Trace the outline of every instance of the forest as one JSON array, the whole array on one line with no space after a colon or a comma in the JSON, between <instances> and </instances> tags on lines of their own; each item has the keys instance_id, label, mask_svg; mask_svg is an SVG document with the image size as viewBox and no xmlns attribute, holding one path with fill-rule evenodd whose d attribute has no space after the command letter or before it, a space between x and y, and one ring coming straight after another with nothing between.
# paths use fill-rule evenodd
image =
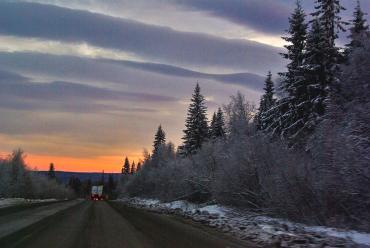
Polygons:
<instances>
[{"instance_id":1,"label":"forest","mask_svg":"<svg viewBox=\"0 0 370 248\"><path fill-rule=\"evenodd\" d=\"M269 72L258 108L240 92L230 97L230 101L221 107L208 120L206 102L199 83L195 88L188 111L183 132L183 144L177 148L167 139L164 126L159 126L154 138L152 152L144 151L144 159L138 170L132 170L127 159L123 168L120 189L123 195L133 197L157 198L163 201L186 200L193 202L215 202L306 223L370 231L370 190L370 138L370 103L369 99L370 85L370 33L359 3L354 11L352 23L343 22L340 14L343 8L338 1L317 1L315 11L308 17L298 0L296 8L289 18L290 25L284 38L288 42L283 56L287 61L286 71L280 73L276 79ZM349 30L349 43L344 47L337 47L337 34Z\"/></svg>"}]
</instances>

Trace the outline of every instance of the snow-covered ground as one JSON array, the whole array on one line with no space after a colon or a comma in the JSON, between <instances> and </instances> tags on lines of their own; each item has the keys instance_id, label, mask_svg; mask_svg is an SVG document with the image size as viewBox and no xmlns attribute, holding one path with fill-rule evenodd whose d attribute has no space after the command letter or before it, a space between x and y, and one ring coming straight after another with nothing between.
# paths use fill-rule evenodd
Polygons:
<instances>
[{"instance_id":1,"label":"snow-covered ground","mask_svg":"<svg viewBox=\"0 0 370 248\"><path fill-rule=\"evenodd\" d=\"M49 202L58 201L55 199L34 199L16 198L0 198L0 208L10 207L11 206L23 204L29 204L45 202Z\"/></svg>"},{"instance_id":2,"label":"snow-covered ground","mask_svg":"<svg viewBox=\"0 0 370 248\"><path fill-rule=\"evenodd\" d=\"M120 199L118 200L133 206L143 208L162 213L176 214L219 229L224 232L230 233L242 239L252 241L264 245L274 245L282 247L370 247L370 234L349 230L342 230L320 226L308 226L279 219L259 215L250 212L222 206L214 204L212 205L200 205L194 204L184 201L176 201L168 203L161 203L159 200L153 199L131 198Z\"/></svg>"}]
</instances>

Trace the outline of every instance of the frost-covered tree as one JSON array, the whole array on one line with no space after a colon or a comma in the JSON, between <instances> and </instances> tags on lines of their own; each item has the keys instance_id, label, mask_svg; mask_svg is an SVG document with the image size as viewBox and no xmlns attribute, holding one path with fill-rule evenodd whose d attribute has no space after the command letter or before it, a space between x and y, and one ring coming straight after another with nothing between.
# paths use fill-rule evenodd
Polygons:
<instances>
[{"instance_id":1,"label":"frost-covered tree","mask_svg":"<svg viewBox=\"0 0 370 248\"><path fill-rule=\"evenodd\" d=\"M255 106L246 100L244 95L238 91L236 95L231 97L229 104L225 105L224 108L226 116L227 130L228 134L230 138L239 138L249 134L249 125L254 116L255 112Z\"/></svg>"},{"instance_id":2,"label":"frost-covered tree","mask_svg":"<svg viewBox=\"0 0 370 248\"><path fill-rule=\"evenodd\" d=\"M369 96L370 88L369 80L370 76L370 32L363 31L359 40L362 45L354 48L348 56L348 60L346 64L342 66L340 80L342 90L338 92L331 92L326 112L310 140L308 147L317 165L315 169L316 178L322 178L322 180L317 180L314 186L319 193L318 200L323 202L322 206L328 206L330 207L325 214L333 219L333 216L340 214L350 222L355 218L358 223L363 219L369 219L368 203L366 203L369 195L368 185L370 184L370 169L369 165L370 143L369 136L370 138L369 118L370 100ZM364 224L368 229L370 225Z\"/></svg>"},{"instance_id":3,"label":"frost-covered tree","mask_svg":"<svg viewBox=\"0 0 370 248\"><path fill-rule=\"evenodd\" d=\"M209 135L207 119L207 108L205 105L205 97L201 94L199 85L197 82L194 92L192 96L191 103L188 109L187 119L186 120L184 134L183 138L184 142L181 148L181 154L185 156L195 153L202 145L202 143L208 139Z\"/></svg>"},{"instance_id":4,"label":"frost-covered tree","mask_svg":"<svg viewBox=\"0 0 370 248\"><path fill-rule=\"evenodd\" d=\"M38 199L51 198L64 199L73 197L72 192L64 185L58 183L57 180L50 180L47 176L36 171L30 171L26 165L24 159L25 156L22 150L18 149L13 152L9 157L3 160L0 159L0 197L9 197L34 198Z\"/></svg>"},{"instance_id":5,"label":"frost-covered tree","mask_svg":"<svg viewBox=\"0 0 370 248\"><path fill-rule=\"evenodd\" d=\"M323 64L325 65L324 69L325 79L322 83L323 83L327 92L331 91L331 88L338 85L339 64L341 63L342 57L337 46L336 47L335 41L338 37L338 33L345 30L344 26L348 23L343 22L339 12L346 9L340 4L340 0L316 0L315 12L311 14L315 19L313 20L314 22L318 21L321 29L322 34L322 38L320 42L320 46L323 52Z\"/></svg>"},{"instance_id":6,"label":"frost-covered tree","mask_svg":"<svg viewBox=\"0 0 370 248\"><path fill-rule=\"evenodd\" d=\"M157 156L158 151L161 147L162 146L166 143L166 136L164 131L163 130L161 125L160 124L155 135L153 145L153 153L152 151L153 157Z\"/></svg>"},{"instance_id":7,"label":"frost-covered tree","mask_svg":"<svg viewBox=\"0 0 370 248\"><path fill-rule=\"evenodd\" d=\"M130 175L130 164L128 158L129 157L126 157L124 163L122 170L122 174L128 175L129 173Z\"/></svg>"},{"instance_id":8,"label":"frost-covered tree","mask_svg":"<svg viewBox=\"0 0 370 248\"><path fill-rule=\"evenodd\" d=\"M289 112L289 116L281 134L288 139L294 142L303 139L312 131L320 117L324 114L325 106L325 101L327 97L326 85L327 73L325 66L325 48L321 45L322 41L325 37L319 22L317 19L312 22L312 26L307 38L306 47L302 64L298 69L295 78L294 86L290 100L291 103Z\"/></svg>"},{"instance_id":9,"label":"frost-covered tree","mask_svg":"<svg viewBox=\"0 0 370 248\"><path fill-rule=\"evenodd\" d=\"M290 61L287 65L287 72L279 73L283 80L281 84L282 89L289 93L289 95L294 95L294 85L299 68L302 64L303 60L305 45L307 34L307 24L305 21L305 13L303 9L299 0L296 1L296 7L289 20L290 27L287 31L288 35L282 38L290 44L284 46L288 52L280 54L286 59Z\"/></svg>"},{"instance_id":10,"label":"frost-covered tree","mask_svg":"<svg viewBox=\"0 0 370 248\"><path fill-rule=\"evenodd\" d=\"M272 80L272 75L270 70L265 81L264 93L261 98L260 103L259 111L256 117L257 124L257 128L260 130L264 130L270 125L273 120L268 114L270 110L274 107L275 103L274 94L274 84Z\"/></svg>"},{"instance_id":11,"label":"frost-covered tree","mask_svg":"<svg viewBox=\"0 0 370 248\"><path fill-rule=\"evenodd\" d=\"M361 8L360 1L358 0L357 3L353 16L354 18L355 19L351 20L351 25L349 39L350 37L350 43L346 46L350 50L356 47L361 46L361 42L359 40L359 35L364 32L368 30L368 25L366 24L366 20L364 16L368 13L364 13Z\"/></svg>"},{"instance_id":12,"label":"frost-covered tree","mask_svg":"<svg viewBox=\"0 0 370 248\"><path fill-rule=\"evenodd\" d=\"M225 137L226 134L225 129L225 122L222 110L220 109L222 108L218 108L217 112L214 112L211 123L210 128L210 136L212 139L216 139L221 137Z\"/></svg>"},{"instance_id":13,"label":"frost-covered tree","mask_svg":"<svg viewBox=\"0 0 370 248\"><path fill-rule=\"evenodd\" d=\"M283 57L289 61L287 65L287 71L279 74L282 80L280 84L280 89L282 92L282 96L275 105L275 106L266 112L264 117L267 121L267 125L263 128L274 135L281 135L285 129L293 124L294 120L294 112L297 76L299 76L301 67L303 62L305 46L307 35L307 24L305 21L305 14L302 8L300 1L296 1L296 7L289 20L290 27L287 31L287 36L283 37L289 44L285 46L287 52L282 54Z\"/></svg>"},{"instance_id":14,"label":"frost-covered tree","mask_svg":"<svg viewBox=\"0 0 370 248\"><path fill-rule=\"evenodd\" d=\"M223 112L221 108L218 108L217 115L216 113L216 118L215 133L216 137L225 137L226 134L225 129L225 120Z\"/></svg>"},{"instance_id":15,"label":"frost-covered tree","mask_svg":"<svg viewBox=\"0 0 370 248\"><path fill-rule=\"evenodd\" d=\"M217 119L217 116L215 111L212 116L212 118L209 128L210 133L210 137L213 139L216 138L215 131L215 127Z\"/></svg>"}]
</instances>

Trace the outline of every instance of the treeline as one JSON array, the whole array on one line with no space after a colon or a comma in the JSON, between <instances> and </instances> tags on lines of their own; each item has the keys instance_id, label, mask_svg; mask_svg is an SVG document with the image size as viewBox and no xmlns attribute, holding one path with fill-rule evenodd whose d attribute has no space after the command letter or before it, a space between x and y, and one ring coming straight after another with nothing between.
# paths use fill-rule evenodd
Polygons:
<instances>
[{"instance_id":1,"label":"treeline","mask_svg":"<svg viewBox=\"0 0 370 248\"><path fill-rule=\"evenodd\" d=\"M106 179L106 175L103 171L99 180L91 180L90 178L86 180L81 180L79 177L75 176L70 177L67 184L70 189L73 190L74 194L78 197L83 198L89 198L91 195L92 186L97 185L102 185L103 187L103 194L109 199L116 199L117 197L117 179L116 181L112 174L108 174L108 176ZM50 169L49 172L50 174Z\"/></svg>"},{"instance_id":2,"label":"treeline","mask_svg":"<svg viewBox=\"0 0 370 248\"><path fill-rule=\"evenodd\" d=\"M167 143L165 133L160 125L155 136L152 154L146 153L141 170L123 178L121 186L124 194L160 199L166 201L183 199L199 202L216 201L223 204L227 204L307 223L370 230L370 189L370 157L370 102L369 98L370 86L370 34L358 2L350 28L350 43L343 49L334 45L338 32L343 30L344 25L339 14L342 9L339 1L323 0L317 2L313 20L307 24L306 16L299 2L290 19L290 26L286 39L290 44L286 46L287 52L283 56L289 61L286 72L280 73L279 84L276 88L270 72L265 83L265 90L258 110L239 92L230 98L230 102L214 113L210 125L207 116L207 108L200 87L196 86L187 115L182 145L176 150L172 143Z\"/></svg>"},{"instance_id":3,"label":"treeline","mask_svg":"<svg viewBox=\"0 0 370 248\"><path fill-rule=\"evenodd\" d=\"M54 172L54 165L52 165L52 170L49 171L48 176L42 175L34 171L28 169L24 161L24 153L20 150L16 150L7 158L0 161L0 198L14 198L41 199L52 198L63 199L76 197L68 187L57 182Z\"/></svg>"}]
</instances>

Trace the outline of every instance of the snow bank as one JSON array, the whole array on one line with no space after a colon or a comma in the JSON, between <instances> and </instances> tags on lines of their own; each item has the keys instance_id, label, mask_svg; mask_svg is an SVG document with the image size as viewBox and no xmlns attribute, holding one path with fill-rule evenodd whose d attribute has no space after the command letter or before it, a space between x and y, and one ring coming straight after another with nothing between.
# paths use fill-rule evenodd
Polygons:
<instances>
[{"instance_id":1,"label":"snow bank","mask_svg":"<svg viewBox=\"0 0 370 248\"><path fill-rule=\"evenodd\" d=\"M55 199L34 199L16 198L0 198L0 208L10 207L11 206L23 204L29 204L45 202L49 202L58 201Z\"/></svg>"},{"instance_id":2,"label":"snow bank","mask_svg":"<svg viewBox=\"0 0 370 248\"><path fill-rule=\"evenodd\" d=\"M230 233L242 239L247 240L263 245L279 244L282 247L323 247L326 245L329 247L370 247L370 233L362 233L350 230L341 230L327 227L311 226L290 222L285 220L258 215L255 213L227 207L215 204L207 205L190 203L186 201L177 201L166 203L162 203L158 200L154 199L130 198L126 198L117 200L127 204L136 207L149 209L161 213L176 214L210 226L210 227L217 228L223 232Z\"/></svg>"},{"instance_id":3,"label":"snow bank","mask_svg":"<svg viewBox=\"0 0 370 248\"><path fill-rule=\"evenodd\" d=\"M342 238L347 238L352 240L356 243L366 245L370 247L370 233L363 233L352 230L346 231L333 228L326 227L320 226L314 226L310 227L305 227L306 230L308 230L316 232L323 233L330 236Z\"/></svg>"}]
</instances>

